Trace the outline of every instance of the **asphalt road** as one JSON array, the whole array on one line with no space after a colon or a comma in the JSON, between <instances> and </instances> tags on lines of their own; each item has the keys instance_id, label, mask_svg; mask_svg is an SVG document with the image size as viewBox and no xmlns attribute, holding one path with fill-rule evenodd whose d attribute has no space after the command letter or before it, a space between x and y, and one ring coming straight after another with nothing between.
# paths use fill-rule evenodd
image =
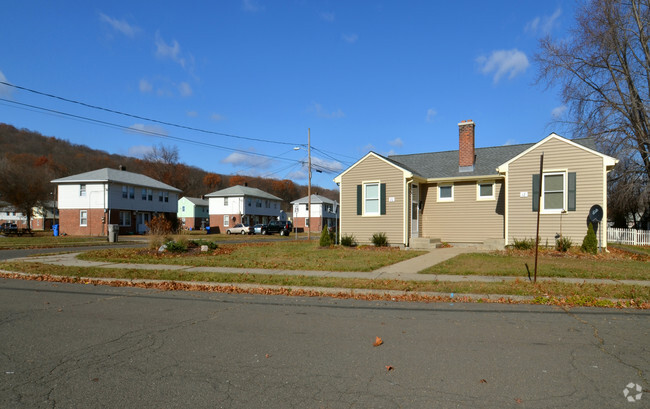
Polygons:
<instances>
[{"instance_id":1,"label":"asphalt road","mask_svg":"<svg viewBox=\"0 0 650 409\"><path fill-rule=\"evenodd\" d=\"M406 303L209 293L178 292L0 279L0 408L444 408L637 408L650 406L648 387L650 318L649 311L604 309L573 309L568 312L555 307L493 304ZM639 402L629 403L622 393L629 382L640 384L645 390ZM383 339L384 345L373 347L376 335Z\"/></svg>"}]
</instances>

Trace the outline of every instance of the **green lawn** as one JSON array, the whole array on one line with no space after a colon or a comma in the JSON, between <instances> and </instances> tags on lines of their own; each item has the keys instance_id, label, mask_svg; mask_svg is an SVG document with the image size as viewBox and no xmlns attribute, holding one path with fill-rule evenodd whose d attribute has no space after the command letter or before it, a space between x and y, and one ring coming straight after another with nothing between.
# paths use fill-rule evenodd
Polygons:
<instances>
[{"instance_id":1,"label":"green lawn","mask_svg":"<svg viewBox=\"0 0 650 409\"><path fill-rule=\"evenodd\" d=\"M647 255L650 256L650 246L637 246L621 244L614 244L610 243L609 246L611 248L615 248L634 253Z\"/></svg>"},{"instance_id":2,"label":"green lawn","mask_svg":"<svg viewBox=\"0 0 650 409\"><path fill-rule=\"evenodd\" d=\"M637 260L632 257L608 256L579 256L574 253L563 254L552 252L542 252L538 259L538 277L602 278L635 280L650 280L650 262L646 260ZM528 264L532 276L534 268L534 253L509 252L502 252L463 254L419 272L423 274L483 275L488 276L516 276L527 277L526 264Z\"/></svg>"},{"instance_id":3,"label":"green lawn","mask_svg":"<svg viewBox=\"0 0 650 409\"><path fill-rule=\"evenodd\" d=\"M20 237L10 236L11 237L0 236L0 249L38 248L45 248L60 247L82 245L98 245L107 243L107 238L104 236L100 237L94 236L60 236L54 237L51 232L36 232L33 237L25 235Z\"/></svg>"},{"instance_id":4,"label":"green lawn","mask_svg":"<svg viewBox=\"0 0 650 409\"><path fill-rule=\"evenodd\" d=\"M385 248L363 247L351 248L339 246L321 249L316 241L275 241L264 243L254 243L220 244L217 250L205 253L188 254L167 252L160 254L150 249L121 249L99 250L84 253L78 257L87 260L106 261L124 263L139 263L226 267L331 271L370 271L423 254L418 251L403 251L396 248Z\"/></svg>"},{"instance_id":5,"label":"green lawn","mask_svg":"<svg viewBox=\"0 0 650 409\"><path fill-rule=\"evenodd\" d=\"M300 286L334 288L390 290L445 293L450 296L452 292L461 298L463 294L483 294L520 295L536 297L534 303L572 305L615 306L608 298L635 300L629 305L649 308L650 288L618 284L599 285L595 284L573 284L557 282L540 282L535 284L522 280L491 283L469 282L441 282L437 281L421 282L395 280L350 278L255 274L236 274L157 270L122 269L91 267L69 267L27 262L2 262L0 266L3 270L22 272L44 276L53 275L90 278L148 279L173 281L208 282L230 284L242 284L278 285L287 288Z\"/></svg>"}]
</instances>

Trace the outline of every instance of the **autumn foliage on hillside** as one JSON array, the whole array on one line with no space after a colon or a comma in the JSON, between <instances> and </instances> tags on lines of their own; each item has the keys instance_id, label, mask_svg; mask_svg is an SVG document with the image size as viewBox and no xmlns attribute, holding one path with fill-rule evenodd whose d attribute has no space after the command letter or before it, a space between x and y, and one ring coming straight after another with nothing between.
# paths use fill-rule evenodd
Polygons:
<instances>
[{"instance_id":1,"label":"autumn foliage on hillside","mask_svg":"<svg viewBox=\"0 0 650 409\"><path fill-rule=\"evenodd\" d=\"M255 187L281 198L285 201L283 207L285 211L289 209L289 202L307 195L307 186L297 185L291 180L266 179L258 177L239 175L223 175L210 172L179 162L178 147L154 146L152 152L146 155L142 159L109 153L66 141L55 137L47 137L35 132L0 123L0 164L6 169L14 169L13 174L19 175L21 184L27 187L39 187L37 194L42 201L50 200L49 192L54 191L54 186L50 184L50 180L107 167L116 169L123 165L129 171L146 175L182 190L182 196L197 197L232 186L246 184L251 187ZM339 191L312 186L312 192L337 200ZM10 175L3 171L0 175L0 185L6 185ZM0 186L0 200L11 202L7 196ZM35 198L29 198L32 203Z\"/></svg>"}]
</instances>

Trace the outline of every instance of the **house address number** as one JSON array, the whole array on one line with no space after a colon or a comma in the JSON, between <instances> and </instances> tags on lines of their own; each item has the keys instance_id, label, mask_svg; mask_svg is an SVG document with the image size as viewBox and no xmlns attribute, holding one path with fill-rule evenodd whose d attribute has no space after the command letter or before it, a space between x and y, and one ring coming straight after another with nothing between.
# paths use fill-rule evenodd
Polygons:
<instances>
[{"instance_id":1,"label":"house address number","mask_svg":"<svg viewBox=\"0 0 650 409\"><path fill-rule=\"evenodd\" d=\"M528 192L520 192L520 197L524 198L528 197Z\"/></svg>"}]
</instances>

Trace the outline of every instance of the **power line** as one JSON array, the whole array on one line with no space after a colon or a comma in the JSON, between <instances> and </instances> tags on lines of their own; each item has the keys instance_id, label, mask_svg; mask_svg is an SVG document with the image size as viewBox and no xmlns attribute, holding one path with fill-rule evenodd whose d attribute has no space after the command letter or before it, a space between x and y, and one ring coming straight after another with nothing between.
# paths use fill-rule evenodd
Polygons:
<instances>
[{"instance_id":1,"label":"power line","mask_svg":"<svg viewBox=\"0 0 650 409\"><path fill-rule=\"evenodd\" d=\"M132 132L140 133L165 139L169 139L183 142L201 146L253 155L292 162L300 163L300 161L286 158L238 149L194 140L186 138L168 135L153 131L141 129L137 129L105 121L64 112L10 100L4 98L0 98L0 101L34 109L63 116L117 128Z\"/></svg>"},{"instance_id":2,"label":"power line","mask_svg":"<svg viewBox=\"0 0 650 409\"><path fill-rule=\"evenodd\" d=\"M246 137L237 135L224 133L186 126L133 114L128 113L90 104L43 92L20 86L2 81L0 81L0 84L39 95L90 108L137 119L174 127L198 132L234 138L259 142L287 145L305 145L291 142L274 141L266 139Z\"/></svg>"}]
</instances>

